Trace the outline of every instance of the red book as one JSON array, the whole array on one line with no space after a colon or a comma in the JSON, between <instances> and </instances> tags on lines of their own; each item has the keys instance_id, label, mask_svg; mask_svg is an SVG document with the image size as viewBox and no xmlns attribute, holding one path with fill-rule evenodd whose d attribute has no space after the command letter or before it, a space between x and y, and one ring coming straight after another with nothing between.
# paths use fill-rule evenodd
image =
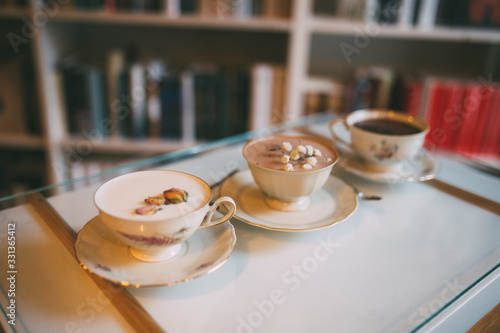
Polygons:
<instances>
[{"instance_id":1,"label":"red book","mask_svg":"<svg viewBox=\"0 0 500 333\"><path fill-rule=\"evenodd\" d=\"M445 86L446 95L442 118L441 119L441 127L443 131L443 137L441 147L448 150L453 150L455 146L457 138L457 130L462 122L461 115L464 99L465 89L463 83L458 81L448 81Z\"/></svg>"},{"instance_id":2,"label":"red book","mask_svg":"<svg viewBox=\"0 0 500 333\"><path fill-rule=\"evenodd\" d=\"M421 81L410 79L404 83L403 92L404 96L403 97L403 105L404 111L413 116L420 117L421 105L423 89L423 85Z\"/></svg>"},{"instance_id":3,"label":"red book","mask_svg":"<svg viewBox=\"0 0 500 333\"><path fill-rule=\"evenodd\" d=\"M500 87L496 87L495 91L491 94L491 100L488 112L486 125L484 130L484 134L481 140L480 152L485 154L492 155L500 155Z\"/></svg>"},{"instance_id":4,"label":"red book","mask_svg":"<svg viewBox=\"0 0 500 333\"><path fill-rule=\"evenodd\" d=\"M472 147L474 153L479 153L481 149L482 138L485 134L487 126L489 119L489 113L491 105L493 98L492 98L495 92L495 88L491 85L482 85L479 96L481 105L480 105L478 117L476 126L472 140Z\"/></svg>"},{"instance_id":5,"label":"red book","mask_svg":"<svg viewBox=\"0 0 500 333\"><path fill-rule=\"evenodd\" d=\"M104 0L104 11L107 12L115 12L116 10L116 0Z\"/></svg>"},{"instance_id":6,"label":"red book","mask_svg":"<svg viewBox=\"0 0 500 333\"><path fill-rule=\"evenodd\" d=\"M473 153L474 149L473 140L478 122L481 103L481 85L478 83L468 83L466 89L461 116L462 120L462 124L458 129L457 143L456 141L455 151L462 153Z\"/></svg>"},{"instance_id":7,"label":"red book","mask_svg":"<svg viewBox=\"0 0 500 333\"><path fill-rule=\"evenodd\" d=\"M440 80L434 80L429 83L429 91L427 107L426 113L426 117L425 117L429 124L430 130L426 136L425 141L426 143L431 144L438 146L442 143L443 137L443 132L441 126L441 121L442 115L445 96L445 90L444 83Z\"/></svg>"}]
</instances>

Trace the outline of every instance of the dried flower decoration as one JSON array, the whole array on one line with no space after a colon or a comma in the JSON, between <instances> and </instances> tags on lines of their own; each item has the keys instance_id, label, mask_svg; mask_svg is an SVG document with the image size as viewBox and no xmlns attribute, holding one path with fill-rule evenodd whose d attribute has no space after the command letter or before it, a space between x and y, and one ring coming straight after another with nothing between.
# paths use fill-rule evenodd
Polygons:
<instances>
[{"instance_id":1,"label":"dried flower decoration","mask_svg":"<svg viewBox=\"0 0 500 333\"><path fill-rule=\"evenodd\" d=\"M163 193L166 199L166 204L178 204L184 202L186 202L188 198L188 192L184 190L176 188L172 188L170 189L163 192Z\"/></svg>"},{"instance_id":2,"label":"dried flower decoration","mask_svg":"<svg viewBox=\"0 0 500 333\"><path fill-rule=\"evenodd\" d=\"M305 155L308 156L313 156L314 153L314 149L312 145L306 145L305 148L306 148L306 152Z\"/></svg>"},{"instance_id":3,"label":"dried flower decoration","mask_svg":"<svg viewBox=\"0 0 500 333\"><path fill-rule=\"evenodd\" d=\"M306 163L312 165L310 166L315 166L318 162L316 157L308 157L306 161Z\"/></svg>"},{"instance_id":4,"label":"dried flower decoration","mask_svg":"<svg viewBox=\"0 0 500 333\"><path fill-rule=\"evenodd\" d=\"M142 215L155 214L159 209L160 211L162 205L174 204L178 204L187 201L188 197L188 192L184 190L176 188L172 188L163 192L163 197L158 196L145 198L144 202L148 205L135 209L135 214Z\"/></svg>"},{"instance_id":5,"label":"dried flower decoration","mask_svg":"<svg viewBox=\"0 0 500 333\"><path fill-rule=\"evenodd\" d=\"M293 150L290 154L290 159L293 160L298 160L300 157L300 153L298 149Z\"/></svg>"},{"instance_id":6,"label":"dried flower decoration","mask_svg":"<svg viewBox=\"0 0 500 333\"><path fill-rule=\"evenodd\" d=\"M136 209L135 212L135 213L139 215L143 215L154 214L160 209L159 206L153 205L147 205Z\"/></svg>"},{"instance_id":7,"label":"dried flower decoration","mask_svg":"<svg viewBox=\"0 0 500 333\"><path fill-rule=\"evenodd\" d=\"M159 197L149 197L144 200L147 204L151 205L160 206L164 204L165 204L166 200L165 198Z\"/></svg>"},{"instance_id":8,"label":"dried flower decoration","mask_svg":"<svg viewBox=\"0 0 500 333\"><path fill-rule=\"evenodd\" d=\"M299 144L295 148L288 142L282 142L283 154L281 160L283 164L283 171L294 171L294 167L291 163L296 160L297 162L303 170L310 170L314 168L318 163L318 158L323 157L323 153L319 149L315 148L311 145L301 145L301 140L299 140ZM333 160L325 155L327 162L331 162Z\"/></svg>"},{"instance_id":9,"label":"dried flower decoration","mask_svg":"<svg viewBox=\"0 0 500 333\"><path fill-rule=\"evenodd\" d=\"M282 147L285 151L289 152L291 151L293 147L292 146L289 142L284 142L282 143Z\"/></svg>"}]
</instances>

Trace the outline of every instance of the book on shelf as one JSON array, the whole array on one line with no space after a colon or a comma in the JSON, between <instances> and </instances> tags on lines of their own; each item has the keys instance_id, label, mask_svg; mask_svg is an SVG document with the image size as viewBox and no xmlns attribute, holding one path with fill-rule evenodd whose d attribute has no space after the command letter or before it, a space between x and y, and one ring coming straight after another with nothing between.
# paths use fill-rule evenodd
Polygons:
<instances>
[{"instance_id":1,"label":"book on shelf","mask_svg":"<svg viewBox=\"0 0 500 333\"><path fill-rule=\"evenodd\" d=\"M226 11L231 10L232 1L228 0L218 1L202 0L198 0L198 14L204 17L215 17L218 15L227 15Z\"/></svg>"},{"instance_id":2,"label":"book on shelf","mask_svg":"<svg viewBox=\"0 0 500 333\"><path fill-rule=\"evenodd\" d=\"M441 145L443 138L441 123L442 117L441 113L445 106L445 92L444 81L437 79L429 78L426 84L426 107L423 116L427 121L430 127L430 129L426 137L426 142L435 146Z\"/></svg>"},{"instance_id":3,"label":"book on shelf","mask_svg":"<svg viewBox=\"0 0 500 333\"><path fill-rule=\"evenodd\" d=\"M229 18L248 19L246 18L257 17L267 19L282 19L290 17L291 9L291 0L220 0L216 1L210 0L199 0L199 2L195 5L191 11L187 11L187 13L191 13L195 12L204 17L216 17L220 19Z\"/></svg>"},{"instance_id":4,"label":"book on shelf","mask_svg":"<svg viewBox=\"0 0 500 333\"><path fill-rule=\"evenodd\" d=\"M266 63L257 63L250 68L251 74L250 110L249 129L254 130L264 128L290 119L286 112L285 98L286 86L286 71L284 66Z\"/></svg>"},{"instance_id":5,"label":"book on shelf","mask_svg":"<svg viewBox=\"0 0 500 333\"><path fill-rule=\"evenodd\" d=\"M474 130L471 142L472 151L478 153L482 151L481 142L482 144L482 139L488 131L487 130L489 121L490 111L492 107L493 98L495 89L492 87L485 86L481 86L480 88L479 97L478 95L480 105L476 121L478 125Z\"/></svg>"},{"instance_id":6,"label":"book on shelf","mask_svg":"<svg viewBox=\"0 0 500 333\"><path fill-rule=\"evenodd\" d=\"M181 112L182 112L181 97L181 81L178 74L169 73L161 80L160 85L161 116L161 137L165 139L176 139L178 140L182 138L182 126L181 121L182 117Z\"/></svg>"},{"instance_id":7,"label":"book on shelf","mask_svg":"<svg viewBox=\"0 0 500 333\"><path fill-rule=\"evenodd\" d=\"M440 146L451 151L455 146L457 141L457 133L461 123L462 101L464 100L466 89L461 83L454 80L444 82L445 97L444 112L442 112L442 119L441 124L443 135L443 139Z\"/></svg>"},{"instance_id":8,"label":"book on shelf","mask_svg":"<svg viewBox=\"0 0 500 333\"><path fill-rule=\"evenodd\" d=\"M468 28L466 27L493 29L498 29L500 25L500 2L496 1L456 0L341 0L334 1L322 0L316 0L314 6L314 14L319 15L328 15L338 19L369 23L373 22L383 25L390 25L405 28L413 27L423 30L431 30L438 26Z\"/></svg>"},{"instance_id":9,"label":"book on shelf","mask_svg":"<svg viewBox=\"0 0 500 333\"><path fill-rule=\"evenodd\" d=\"M435 0L421 0L419 5L421 6L416 10L419 10L417 25L420 29L428 30L434 28L436 22L436 18L438 9L439 1Z\"/></svg>"},{"instance_id":10,"label":"book on shelf","mask_svg":"<svg viewBox=\"0 0 500 333\"><path fill-rule=\"evenodd\" d=\"M195 15L199 10L199 5L198 0L168 0L171 1L175 1L178 3L172 6L176 6L180 8L180 13L183 15Z\"/></svg>"},{"instance_id":11,"label":"book on shelf","mask_svg":"<svg viewBox=\"0 0 500 333\"><path fill-rule=\"evenodd\" d=\"M102 127L100 122L107 114L105 95L104 91L105 89L104 75L99 68L70 61L60 63L58 69L61 74L61 89L63 98L63 102L66 112L67 129L70 134L75 134L90 133L95 130L99 130L101 136L107 136L107 129Z\"/></svg>"},{"instance_id":12,"label":"book on shelf","mask_svg":"<svg viewBox=\"0 0 500 333\"><path fill-rule=\"evenodd\" d=\"M466 87L465 96L463 102L461 117L462 117L462 121L458 130L457 137L454 149L459 152L468 153L474 152L473 140L474 132L484 125L480 124L478 120L481 109L481 102L479 98L481 89L481 85L477 83L468 83ZM442 116L442 112L435 110L438 116Z\"/></svg>"},{"instance_id":13,"label":"book on shelf","mask_svg":"<svg viewBox=\"0 0 500 333\"><path fill-rule=\"evenodd\" d=\"M436 25L455 27L466 27L481 28L496 29L500 28L500 1L483 1L461 0L440 0L439 3L436 15Z\"/></svg>"},{"instance_id":14,"label":"book on shelf","mask_svg":"<svg viewBox=\"0 0 500 333\"><path fill-rule=\"evenodd\" d=\"M127 109L120 100L126 92L126 87L123 83L124 77L126 74L125 55L123 51L119 49L115 49L110 51L107 55L107 60L105 65L107 94L107 102L109 122L109 136L116 137L120 136L120 122L123 117L127 115L128 111Z\"/></svg>"},{"instance_id":15,"label":"book on shelf","mask_svg":"<svg viewBox=\"0 0 500 333\"><path fill-rule=\"evenodd\" d=\"M276 18L281 19L290 17L291 13L291 0L263 0L262 10L259 16L265 18Z\"/></svg>"},{"instance_id":16,"label":"book on shelf","mask_svg":"<svg viewBox=\"0 0 500 333\"><path fill-rule=\"evenodd\" d=\"M19 74L22 70L23 63L14 58L6 62L0 63L0 87L3 87L0 90L0 132L5 133L27 133L28 129L24 102L26 98L33 98L33 96L24 96L24 84L25 84Z\"/></svg>"},{"instance_id":17,"label":"book on shelf","mask_svg":"<svg viewBox=\"0 0 500 333\"><path fill-rule=\"evenodd\" d=\"M313 6L312 10L314 15L326 17L333 17L337 15L337 6L339 5L336 3L341 1L321 0L316 0L314 1L313 2Z\"/></svg>"},{"instance_id":18,"label":"book on shelf","mask_svg":"<svg viewBox=\"0 0 500 333\"><path fill-rule=\"evenodd\" d=\"M496 153L499 154L500 148L499 149L500 143L500 87L496 86L491 92L491 100L489 109L486 117L488 126L487 124L484 134L481 140L479 151L481 154L492 155Z\"/></svg>"},{"instance_id":19,"label":"book on shelf","mask_svg":"<svg viewBox=\"0 0 500 333\"><path fill-rule=\"evenodd\" d=\"M251 104L250 131L267 127L271 124L272 110L272 98L273 76L273 67L269 64L255 64L251 69L251 80L252 84L251 91Z\"/></svg>"},{"instance_id":20,"label":"book on shelf","mask_svg":"<svg viewBox=\"0 0 500 333\"><path fill-rule=\"evenodd\" d=\"M167 16L172 17L177 17L181 14L181 10L180 1L178 0L165 0L166 2L164 7L165 13Z\"/></svg>"},{"instance_id":21,"label":"book on shelf","mask_svg":"<svg viewBox=\"0 0 500 333\"><path fill-rule=\"evenodd\" d=\"M29 54L22 52L11 58L5 58L0 60L0 85L2 88L0 91L0 132L24 134L37 136L41 134L41 123L39 111L38 109L39 105L37 97L38 93L35 77L35 72Z\"/></svg>"},{"instance_id":22,"label":"book on shelf","mask_svg":"<svg viewBox=\"0 0 500 333\"><path fill-rule=\"evenodd\" d=\"M65 11L70 10L80 12L132 13L133 14L150 13L163 14L168 17L175 18L185 16L194 16L218 19L232 18L239 19L259 18L268 19L285 19L290 17L291 13L291 0L184 0L70 0L61 5L61 9ZM46 6L51 6L51 0L43 0ZM13 0L2 0L4 1L13 2Z\"/></svg>"},{"instance_id":23,"label":"book on shelf","mask_svg":"<svg viewBox=\"0 0 500 333\"><path fill-rule=\"evenodd\" d=\"M286 67L281 65L273 65L273 82L272 89L271 112L271 119L270 124L274 125L287 120L287 109L285 100L287 87L286 85L287 81L287 76Z\"/></svg>"},{"instance_id":24,"label":"book on shelf","mask_svg":"<svg viewBox=\"0 0 500 333\"><path fill-rule=\"evenodd\" d=\"M102 12L113 13L117 12L136 13L159 13L164 10L162 0L69 0L59 4L59 9L62 11L91 12ZM51 0L44 0L44 6L53 6Z\"/></svg>"},{"instance_id":25,"label":"book on shelf","mask_svg":"<svg viewBox=\"0 0 500 333\"><path fill-rule=\"evenodd\" d=\"M255 0L237 0L236 2L236 6L234 7L233 16L237 18L249 18L253 16L255 3L258 2Z\"/></svg>"},{"instance_id":26,"label":"book on shelf","mask_svg":"<svg viewBox=\"0 0 500 333\"><path fill-rule=\"evenodd\" d=\"M249 129L250 105L250 92L251 86L250 71L247 69L239 69L236 68L229 70L228 78L230 90L230 108L229 121L230 135L233 135L245 132Z\"/></svg>"},{"instance_id":27,"label":"book on shelf","mask_svg":"<svg viewBox=\"0 0 500 333\"><path fill-rule=\"evenodd\" d=\"M222 19L231 17L238 18L248 18L252 16L253 12L253 0L221 0L217 1L207 0L199 0L198 7L198 11L201 16L206 17L216 17Z\"/></svg>"},{"instance_id":28,"label":"book on shelf","mask_svg":"<svg viewBox=\"0 0 500 333\"><path fill-rule=\"evenodd\" d=\"M244 132L248 129L249 87L249 74L247 69L231 68L221 68L211 65L202 65L198 64L191 67L192 75L192 83L193 91L187 93L194 98L190 104L194 106L194 119L195 137L199 140L212 140ZM188 126L193 127L189 121Z\"/></svg>"},{"instance_id":29,"label":"book on shelf","mask_svg":"<svg viewBox=\"0 0 500 333\"><path fill-rule=\"evenodd\" d=\"M28 8L29 4L30 3L26 0L1 0L0 3L0 8L11 9L19 9Z\"/></svg>"},{"instance_id":30,"label":"book on shelf","mask_svg":"<svg viewBox=\"0 0 500 333\"><path fill-rule=\"evenodd\" d=\"M183 140L186 142L195 142L196 138L196 116L194 96L194 83L193 72L190 70L184 70L182 73L180 78L181 82L181 93L182 115L182 126Z\"/></svg>"},{"instance_id":31,"label":"book on shelf","mask_svg":"<svg viewBox=\"0 0 500 333\"><path fill-rule=\"evenodd\" d=\"M416 10L415 9L417 5L418 7L418 0L401 0L400 3L398 11L397 24L399 27L404 28L411 27L414 23L414 19Z\"/></svg>"},{"instance_id":32,"label":"book on shelf","mask_svg":"<svg viewBox=\"0 0 500 333\"><path fill-rule=\"evenodd\" d=\"M165 71L164 63L160 60L152 60L146 67L146 86L145 91L146 105L147 133L150 138L155 139L161 139L161 98L160 83Z\"/></svg>"},{"instance_id":33,"label":"book on shelf","mask_svg":"<svg viewBox=\"0 0 500 333\"><path fill-rule=\"evenodd\" d=\"M419 79L409 76L401 79L401 95L400 104L395 104L391 105L391 109L396 109L400 108L410 114L414 116L419 116L422 106L423 84Z\"/></svg>"},{"instance_id":34,"label":"book on shelf","mask_svg":"<svg viewBox=\"0 0 500 333\"><path fill-rule=\"evenodd\" d=\"M130 78L129 81L130 107L131 117L129 117L131 122L130 126L131 130L131 136L135 138L142 138L146 137L147 119L147 115L146 110L147 106L146 91L146 73L145 68L142 63L136 62L130 66L129 73Z\"/></svg>"},{"instance_id":35,"label":"book on shelf","mask_svg":"<svg viewBox=\"0 0 500 333\"><path fill-rule=\"evenodd\" d=\"M200 140L209 140L215 134L214 125L217 120L216 117L216 105L215 74L217 69L210 65L206 66L197 66L194 70L194 84L193 84L195 112L195 128L196 138Z\"/></svg>"},{"instance_id":36,"label":"book on shelf","mask_svg":"<svg viewBox=\"0 0 500 333\"><path fill-rule=\"evenodd\" d=\"M318 113L325 112L339 114L344 110L345 89L344 85L339 82L329 78L323 77L309 77L304 85L305 96L304 101L304 110L303 114L307 116Z\"/></svg>"},{"instance_id":37,"label":"book on shelf","mask_svg":"<svg viewBox=\"0 0 500 333\"><path fill-rule=\"evenodd\" d=\"M225 69L221 69L221 70L217 72L215 79L216 99L215 116L213 124L215 131L212 138L215 139L219 139L231 135L230 118L232 112L238 112L238 109L232 110L231 107L231 98L233 98L230 94L230 83L229 76L231 73Z\"/></svg>"}]
</instances>

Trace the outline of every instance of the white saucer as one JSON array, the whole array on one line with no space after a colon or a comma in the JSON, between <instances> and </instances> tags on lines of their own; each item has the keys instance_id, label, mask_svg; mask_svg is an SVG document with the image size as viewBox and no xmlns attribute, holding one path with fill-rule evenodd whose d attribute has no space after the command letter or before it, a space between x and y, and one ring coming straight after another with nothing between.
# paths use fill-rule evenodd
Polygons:
<instances>
[{"instance_id":1,"label":"white saucer","mask_svg":"<svg viewBox=\"0 0 500 333\"><path fill-rule=\"evenodd\" d=\"M235 199L237 210L234 217L246 223L266 229L291 232L298 232L309 231L328 227L349 217L357 208L358 202L357 196L352 187L335 177L330 175L324 187L310 196L311 205L303 211L285 212L274 210L268 207L264 200L263 192L258 188L253 179L249 169L237 173L223 182L220 188L220 194Z\"/></svg>"},{"instance_id":2,"label":"white saucer","mask_svg":"<svg viewBox=\"0 0 500 333\"><path fill-rule=\"evenodd\" d=\"M134 258L130 253L127 245L118 240L106 226L101 222L100 217L96 216L85 225L79 233L75 245L76 254L83 268L109 281L126 286L143 287L173 285L177 283L189 281L197 277L213 272L224 264L232 253L236 242L236 234L233 226L228 222L212 227L198 230L183 243L180 253L175 257L166 261L151 263L144 262Z\"/></svg>"},{"instance_id":3,"label":"white saucer","mask_svg":"<svg viewBox=\"0 0 500 333\"><path fill-rule=\"evenodd\" d=\"M339 160L335 166L353 174L372 181L389 183L406 182L425 181L434 178L438 172L439 166L433 157L423 150L410 162L404 163L396 169L385 172L378 172L371 169L367 168L362 159L355 153L348 149L337 147L340 154Z\"/></svg>"}]
</instances>

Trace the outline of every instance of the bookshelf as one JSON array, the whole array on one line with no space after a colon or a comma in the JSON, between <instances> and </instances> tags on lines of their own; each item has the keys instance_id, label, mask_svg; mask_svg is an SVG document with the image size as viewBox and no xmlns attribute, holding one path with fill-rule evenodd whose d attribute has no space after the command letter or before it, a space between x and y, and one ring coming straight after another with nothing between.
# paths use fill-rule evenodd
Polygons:
<instances>
[{"instance_id":1,"label":"bookshelf","mask_svg":"<svg viewBox=\"0 0 500 333\"><path fill-rule=\"evenodd\" d=\"M430 41L434 40L464 42L475 42L496 43L500 42L500 33L497 31L486 31L482 29L473 28L469 29L463 29L440 27L435 27L431 30L425 29L421 29L414 27L407 27L403 28L395 26L379 26L377 33L377 38L388 38L414 40L425 40ZM350 35L355 31L363 30L366 24L345 20L339 20L321 16L313 18L311 31L315 34Z\"/></svg>"},{"instance_id":2,"label":"bookshelf","mask_svg":"<svg viewBox=\"0 0 500 333\"><path fill-rule=\"evenodd\" d=\"M246 76L246 106L237 106L247 124L237 131L252 129L312 112L330 109L338 113L346 110L347 86L359 68L384 67L408 73L422 72L454 78L485 79L495 82L500 80L499 56L500 34L497 22L490 27L479 26L453 26L454 22L442 14L443 9L450 1L400 1L394 21L382 22L371 14L370 7L385 5L385 1L361 0L354 1L296 0L200 0L196 1L172 0L150 1L150 8L136 8L134 4L121 4L121 9L108 9L109 1L52 1L23 3L5 0L0 3L0 29L4 37L13 32L20 38L15 48L11 38L2 40L2 48L11 54L0 54L0 61L5 62L23 53L33 70L33 80L26 82L36 102L36 121L40 128L23 130L15 133L0 130L0 149L13 150L34 149L46 157L43 178L50 184L73 177L70 170L77 161L113 159L117 156L144 157L184 148L215 137L199 138L195 135L181 135L176 138L126 135L97 135L91 128L84 134L73 129L68 121L68 98L62 64L76 64L87 70L91 67L105 68L111 54L119 50L126 59L131 49L135 61L147 67L153 61L164 61L168 75L179 77L180 85L189 73L196 75L205 67L214 67L223 73L222 78L229 88L235 81L225 82L242 71ZM251 85L271 74L276 78L279 72L281 83L268 85L276 94L256 93ZM225 96L216 102L217 108L235 108ZM346 57L339 45L355 45L359 46ZM34 30L26 37L28 21ZM256 119L270 116L275 117L259 123ZM207 118L223 119L219 114ZM318 95L329 97L321 102ZM191 124L191 132L196 131L195 124ZM189 127L180 120L184 130ZM379 7L378 13L383 13L384 8ZM110 89L105 81L102 87ZM104 69L104 77L110 74Z\"/></svg>"}]
</instances>

